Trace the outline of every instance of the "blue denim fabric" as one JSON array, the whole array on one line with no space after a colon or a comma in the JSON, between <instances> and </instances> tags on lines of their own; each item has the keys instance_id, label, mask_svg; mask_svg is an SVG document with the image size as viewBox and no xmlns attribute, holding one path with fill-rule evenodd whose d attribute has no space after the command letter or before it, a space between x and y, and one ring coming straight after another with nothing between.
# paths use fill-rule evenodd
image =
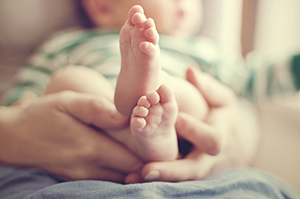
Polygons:
<instances>
[{"instance_id":1,"label":"blue denim fabric","mask_svg":"<svg viewBox=\"0 0 300 199\"><path fill-rule=\"evenodd\" d=\"M29 170L21 169L10 167L0 165L0 199L11 199L15 198L18 199L23 198L37 191L49 186L59 183L59 181L53 178L44 172L36 170Z\"/></svg>"},{"instance_id":2,"label":"blue denim fabric","mask_svg":"<svg viewBox=\"0 0 300 199\"><path fill-rule=\"evenodd\" d=\"M198 181L191 181L175 183L160 182L126 185L102 181L87 181L61 182L41 171L27 170L0 166L0 198L3 199L49 199L57 198L70 199L114 199L118 198L139 199L167 199L182 198L186 199L199 198L209 199L238 198L250 198L261 199L270 198L275 199L288 198L295 199L300 198L292 189L276 179L260 171L252 169L239 169L223 172L212 176L204 180Z\"/></svg>"}]
</instances>

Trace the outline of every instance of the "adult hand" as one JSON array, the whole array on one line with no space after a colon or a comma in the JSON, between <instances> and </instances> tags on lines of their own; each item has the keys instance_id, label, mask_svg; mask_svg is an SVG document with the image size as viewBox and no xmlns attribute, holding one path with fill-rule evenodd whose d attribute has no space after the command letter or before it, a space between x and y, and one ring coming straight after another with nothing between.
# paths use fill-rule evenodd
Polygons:
<instances>
[{"instance_id":1,"label":"adult hand","mask_svg":"<svg viewBox=\"0 0 300 199\"><path fill-rule=\"evenodd\" d=\"M127 176L126 181L128 183L143 181L174 181L195 180L202 179L215 172L235 167L248 165L255 154L258 142L259 134L255 117L251 108L245 107L241 108L234 93L228 88L210 76L194 69L190 68L187 72L187 78L202 94L210 107L210 112L205 121L200 121L185 113L180 113L176 125L178 135L192 143L193 147L186 157L170 162L152 162L145 165L142 170L141 175L131 174Z\"/></svg>"},{"instance_id":2,"label":"adult hand","mask_svg":"<svg viewBox=\"0 0 300 199\"><path fill-rule=\"evenodd\" d=\"M39 99L27 101L26 100L15 106L0 108L0 162L7 164L40 169L45 170L55 175L75 180L84 179L93 179L106 180L118 182L123 182L125 176L131 172L138 172L144 163L135 155L125 147L103 133L99 133L99 128L110 129L122 128L128 124L128 119L119 114L112 103L104 98L83 94L76 93L69 91L65 91L59 93L47 95Z\"/></svg>"}]
</instances>

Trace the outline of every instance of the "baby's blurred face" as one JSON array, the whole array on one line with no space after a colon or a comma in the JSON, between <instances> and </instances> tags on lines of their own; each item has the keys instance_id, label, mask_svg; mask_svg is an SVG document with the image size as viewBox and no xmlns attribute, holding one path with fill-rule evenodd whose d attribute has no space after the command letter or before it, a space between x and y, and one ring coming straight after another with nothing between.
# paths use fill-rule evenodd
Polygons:
<instances>
[{"instance_id":1,"label":"baby's blurred face","mask_svg":"<svg viewBox=\"0 0 300 199\"><path fill-rule=\"evenodd\" d=\"M140 5L142 5L145 11L146 16L153 18L157 26L159 33L174 35L188 35L192 33L195 26L200 26L201 17L202 13L201 0L139 0Z\"/></svg>"},{"instance_id":2,"label":"baby's blurred face","mask_svg":"<svg viewBox=\"0 0 300 199\"><path fill-rule=\"evenodd\" d=\"M116 24L123 25L127 17L127 13L133 5L141 5L145 11L146 17L150 17L154 19L158 32L163 34L176 35L190 35L194 33L195 29L198 29L201 23L202 13L202 4L201 0L115 0L115 9L118 9L118 16L116 16ZM113 1L109 0L107 1Z\"/></svg>"}]
</instances>

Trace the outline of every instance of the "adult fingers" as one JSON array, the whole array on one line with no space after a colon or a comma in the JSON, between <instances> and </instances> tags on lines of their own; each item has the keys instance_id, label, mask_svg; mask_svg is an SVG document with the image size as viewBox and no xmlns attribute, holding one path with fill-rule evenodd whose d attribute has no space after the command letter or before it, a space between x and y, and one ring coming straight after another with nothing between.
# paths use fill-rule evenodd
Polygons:
<instances>
[{"instance_id":1,"label":"adult fingers","mask_svg":"<svg viewBox=\"0 0 300 199\"><path fill-rule=\"evenodd\" d=\"M128 123L128 118L120 114L116 109L113 103L106 98L87 94L78 93L70 91L64 91L57 94L58 96L56 105L58 109L71 115L75 117L84 123L94 125L100 128L105 129L115 129L125 127Z\"/></svg>"},{"instance_id":2,"label":"adult fingers","mask_svg":"<svg viewBox=\"0 0 300 199\"><path fill-rule=\"evenodd\" d=\"M68 170L66 173L65 177L66 177L72 180L97 180L110 181L114 182L123 183L125 178L127 174L125 173L119 172L119 171L107 168L99 167L94 167L96 166L92 167L79 168L75 170Z\"/></svg>"},{"instance_id":3,"label":"adult fingers","mask_svg":"<svg viewBox=\"0 0 300 199\"><path fill-rule=\"evenodd\" d=\"M84 179L94 179L116 181L124 180L124 177L129 173L136 172L140 172L141 168L143 167L144 163L139 157L129 150L123 145L113 139L105 134L99 132L88 126L82 124L73 127L70 130L76 138L70 138L73 144L67 143L62 148L57 156L60 156L58 163L59 167L55 162L51 165L45 165L46 169L56 174L77 180Z\"/></svg>"},{"instance_id":4,"label":"adult fingers","mask_svg":"<svg viewBox=\"0 0 300 199\"><path fill-rule=\"evenodd\" d=\"M75 152L78 155L74 156L81 160L81 165L92 165L96 168L106 168L118 171L124 173L138 172L143 167L144 163L139 157L122 144L118 142L112 138L91 128L83 131L86 132L82 136L85 140L80 143Z\"/></svg>"},{"instance_id":5,"label":"adult fingers","mask_svg":"<svg viewBox=\"0 0 300 199\"><path fill-rule=\"evenodd\" d=\"M120 171L124 173L139 172L144 164L144 162L135 154L129 150L128 149L128 148L112 139L108 138L102 148L107 150L103 150L103 154L102 155L104 160L106 160L105 166L109 168L114 169Z\"/></svg>"},{"instance_id":6,"label":"adult fingers","mask_svg":"<svg viewBox=\"0 0 300 199\"><path fill-rule=\"evenodd\" d=\"M190 67L187 71L187 80L195 86L202 94L210 106L217 107L226 105L231 102L234 95L232 91L227 87L215 79L211 76L207 74L202 72L196 68L194 67Z\"/></svg>"},{"instance_id":7,"label":"adult fingers","mask_svg":"<svg viewBox=\"0 0 300 199\"><path fill-rule=\"evenodd\" d=\"M218 138L218 134L216 133L216 129L202 121L200 121L186 113L179 113L178 116L175 127L177 132L178 136L188 141L193 144L195 148L210 155L217 155L220 151L221 146Z\"/></svg>"},{"instance_id":8,"label":"adult fingers","mask_svg":"<svg viewBox=\"0 0 300 199\"><path fill-rule=\"evenodd\" d=\"M124 183L126 184L141 183L145 182L145 181L142 175L140 174L142 173L132 173L128 174L125 178Z\"/></svg>"},{"instance_id":9,"label":"adult fingers","mask_svg":"<svg viewBox=\"0 0 300 199\"><path fill-rule=\"evenodd\" d=\"M147 181L166 181L173 182L191 180L197 180L205 178L210 172L214 161L214 157L204 154L197 150L193 150L190 154L183 159L167 162L154 162L146 164L142 170L142 174L143 178Z\"/></svg>"}]
</instances>

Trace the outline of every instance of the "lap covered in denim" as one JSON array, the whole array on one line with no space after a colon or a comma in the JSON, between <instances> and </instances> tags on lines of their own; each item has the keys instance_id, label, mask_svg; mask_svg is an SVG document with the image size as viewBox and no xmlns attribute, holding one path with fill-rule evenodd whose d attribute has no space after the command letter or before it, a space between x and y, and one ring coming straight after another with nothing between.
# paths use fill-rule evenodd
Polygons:
<instances>
[{"instance_id":1,"label":"lap covered in denim","mask_svg":"<svg viewBox=\"0 0 300 199\"><path fill-rule=\"evenodd\" d=\"M44 172L33 170L29 170L0 166L0 199L18 199L23 198L30 199L51 198L78 199L127 198L134 199L173 198L184 198L188 199L193 198L270 198L300 198L293 190L275 178L258 170L252 169L242 169L232 170L220 173L200 181L189 181L176 183L162 182L155 182L139 184L125 185L110 182L100 181L82 181L64 182L52 177Z\"/></svg>"}]
</instances>

